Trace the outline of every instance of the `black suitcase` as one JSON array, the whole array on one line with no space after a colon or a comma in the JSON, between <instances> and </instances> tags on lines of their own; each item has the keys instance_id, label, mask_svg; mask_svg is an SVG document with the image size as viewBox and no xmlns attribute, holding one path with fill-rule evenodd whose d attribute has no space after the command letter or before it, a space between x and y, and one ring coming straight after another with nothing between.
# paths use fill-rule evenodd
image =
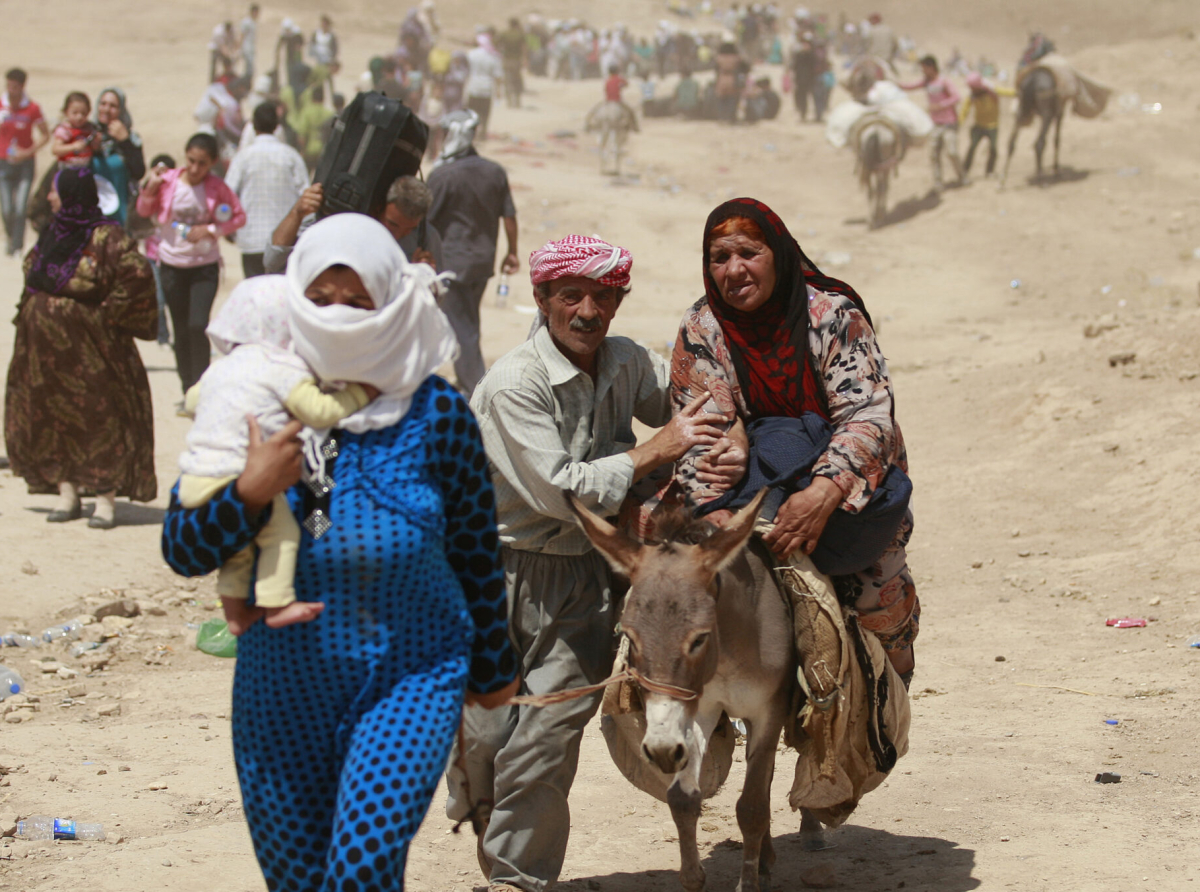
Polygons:
<instances>
[{"instance_id":1,"label":"black suitcase","mask_svg":"<svg viewBox=\"0 0 1200 892\"><path fill-rule=\"evenodd\" d=\"M324 185L324 198L319 217L342 212L368 213L383 206L389 186L399 177L418 174L429 135L428 127L402 102L377 92L359 93L337 118L315 172L314 182Z\"/></svg>"}]
</instances>

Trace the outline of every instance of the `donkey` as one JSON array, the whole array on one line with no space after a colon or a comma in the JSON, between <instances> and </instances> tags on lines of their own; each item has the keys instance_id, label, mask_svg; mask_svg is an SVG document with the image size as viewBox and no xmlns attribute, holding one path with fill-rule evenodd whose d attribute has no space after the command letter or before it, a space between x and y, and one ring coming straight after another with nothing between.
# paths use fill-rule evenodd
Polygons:
<instances>
[{"instance_id":1,"label":"donkey","mask_svg":"<svg viewBox=\"0 0 1200 892\"><path fill-rule=\"evenodd\" d=\"M1020 129L1032 122L1035 115L1041 120L1040 129L1035 145L1035 152L1037 168L1037 179L1041 182L1043 175L1043 154L1051 124L1055 127L1054 142L1054 176L1059 175L1059 155L1062 123L1068 101L1059 93L1054 73L1045 68L1036 68L1025 77L1020 86L1017 118L1011 134L1005 165L999 187L1004 188Z\"/></svg>"},{"instance_id":2,"label":"donkey","mask_svg":"<svg viewBox=\"0 0 1200 892\"><path fill-rule=\"evenodd\" d=\"M593 108L587 117L586 128L587 132L599 132L599 141L601 174L619 176L622 158L629 133L636 129L636 121L630 111L623 104L614 102L604 102Z\"/></svg>"},{"instance_id":3,"label":"donkey","mask_svg":"<svg viewBox=\"0 0 1200 892\"><path fill-rule=\"evenodd\" d=\"M869 120L856 128L856 168L861 184L867 191L869 210L869 228L874 229L882 225L886 217L889 181L905 152L904 134L891 122L873 115Z\"/></svg>"},{"instance_id":4,"label":"donkey","mask_svg":"<svg viewBox=\"0 0 1200 892\"><path fill-rule=\"evenodd\" d=\"M770 833L770 789L779 735L788 716L796 660L791 617L767 563L745 547L752 533L766 489L718 530L679 511L658 521L657 532L662 544L640 544L591 512L571 495L570 504L591 542L631 584L620 623L630 642L629 666L648 681L644 693L647 726L641 747L644 757L673 778L666 797L677 828L681 855L680 881L687 892L703 891L706 877L699 861L696 827L701 807L700 771L708 742L723 713L744 719L748 732L745 782L735 810L743 839L741 875L737 892L760 892L760 872L767 875L775 859ZM692 700L655 692L663 683L697 694ZM805 814L801 832L820 834L820 823Z\"/></svg>"}]
</instances>

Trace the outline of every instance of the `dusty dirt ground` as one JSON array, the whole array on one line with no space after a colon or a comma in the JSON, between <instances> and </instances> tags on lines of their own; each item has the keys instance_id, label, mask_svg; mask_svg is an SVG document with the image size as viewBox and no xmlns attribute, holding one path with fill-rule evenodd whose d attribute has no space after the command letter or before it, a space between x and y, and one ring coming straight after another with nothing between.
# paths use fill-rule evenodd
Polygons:
<instances>
[{"instance_id":1,"label":"dusty dirt ground","mask_svg":"<svg viewBox=\"0 0 1200 892\"><path fill-rule=\"evenodd\" d=\"M677 121L648 121L633 142L624 178L603 179L589 139L550 139L558 129L577 129L600 87L531 80L525 109L497 109L485 153L508 166L520 217L522 254L565 232L599 233L634 250L634 286L614 329L663 348L700 288L698 248L705 214L727 196L754 194L778 210L812 257L859 288L875 318L891 365L916 488L917 528L910 553L923 604L910 752L819 855L803 852L781 778L775 790L776 890L796 889L811 866L829 863L841 888L857 890L1187 890L1197 878L1200 652L1185 645L1200 629L1200 521L1194 507L1200 410L1200 167L1199 44L1189 31L1190 4L1058 3L1039 20L1037 3L951 5L927 2L882 5L899 29L943 56L954 46L1012 63L1029 27L1046 27L1078 68L1118 91L1100 120L1066 119L1062 178L1033 185L1031 135L1024 132L1007 192L984 179L931 201L925 153L910 153L894 186L890 226L868 233L849 155L832 151L815 125L799 126L787 106L777 122L737 130ZM0 530L8 551L0 567L0 630L34 630L121 597L138 599L143 612L108 645L108 664L92 669L58 649L0 652L0 661L21 671L39 702L0 725L0 820L37 813L104 822L109 843L0 842L0 890L261 890L234 775L227 718L233 664L196 652L188 625L212 615L212 584L175 579L158 556L158 525L187 424L172 412L178 389L170 350L142 345L154 390L160 499L149 506L118 506L119 529L106 533L43 522L52 499L27 495L21 481L0 473ZM207 64L204 42L220 14L241 16L240 4L177 2L166 16L132 0L62 2L6 8L4 63L28 68L31 92L49 111L68 90L123 85L148 152L181 151ZM629 787L612 767L595 724L585 740L562 889L675 890L678 853L668 809ZM480 884L470 834L450 835L439 794L410 855L410 890L468 890ZM741 765L701 819L700 839L711 890L733 889L740 838L733 815ZM346 88L370 54L390 44L400 9L355 2L333 4L349 65ZM523 338L532 300L516 286L508 309L484 308L485 349L492 360ZM448 31L467 36L477 17L499 21L511 4L442 0ZM666 5L620 0L597 25L621 19L646 32ZM312 28L319 3L265 7L259 56L285 12ZM21 289L17 263L0 262L0 311L9 316ZM50 654L79 675L65 680L31 661ZM1146 629L1107 629L1106 618L1147 617ZM548 13L589 12L586 3L540 4ZM231 252L224 291L238 282L240 266ZM1123 775L1115 786L1093 782L1101 770Z\"/></svg>"}]
</instances>

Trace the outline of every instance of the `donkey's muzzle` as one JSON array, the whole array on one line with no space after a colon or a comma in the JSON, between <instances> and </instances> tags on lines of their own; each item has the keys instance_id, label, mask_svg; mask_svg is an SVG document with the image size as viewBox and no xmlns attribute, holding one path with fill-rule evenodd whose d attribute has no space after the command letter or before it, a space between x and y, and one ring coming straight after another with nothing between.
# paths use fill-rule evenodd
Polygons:
<instances>
[{"instance_id":1,"label":"donkey's muzzle","mask_svg":"<svg viewBox=\"0 0 1200 892\"><path fill-rule=\"evenodd\" d=\"M677 743L673 745L658 746L652 747L643 742L642 751L646 759L666 774L672 775L684 769L688 763L688 756L687 749L683 743Z\"/></svg>"}]
</instances>

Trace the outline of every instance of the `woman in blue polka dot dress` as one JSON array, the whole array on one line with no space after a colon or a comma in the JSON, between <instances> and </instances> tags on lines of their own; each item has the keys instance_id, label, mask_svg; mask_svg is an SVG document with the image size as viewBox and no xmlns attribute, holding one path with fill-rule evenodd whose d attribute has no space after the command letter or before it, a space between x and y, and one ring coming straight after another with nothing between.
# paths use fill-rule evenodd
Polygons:
<instances>
[{"instance_id":1,"label":"woman in blue polka dot dress","mask_svg":"<svg viewBox=\"0 0 1200 892\"><path fill-rule=\"evenodd\" d=\"M163 533L163 555L179 574L207 575L252 541L270 515L272 498L281 491L304 529L295 578L297 600L325 601L325 612L309 623L274 630L256 622L240 639L233 695L233 735L239 782L257 856L270 890L402 890L408 847L426 813L457 730L464 701L494 708L515 692L516 665L509 639L491 483L477 425L461 395L431 372L454 355L455 339L434 301L428 266L408 265L386 228L368 217L336 214L312 227L299 241L287 271L294 348L324 381L362 380L379 388L381 396L326 437L300 432L298 421L264 442L251 422L251 446L243 474L203 506L184 510L173 490Z\"/></svg>"}]
</instances>

